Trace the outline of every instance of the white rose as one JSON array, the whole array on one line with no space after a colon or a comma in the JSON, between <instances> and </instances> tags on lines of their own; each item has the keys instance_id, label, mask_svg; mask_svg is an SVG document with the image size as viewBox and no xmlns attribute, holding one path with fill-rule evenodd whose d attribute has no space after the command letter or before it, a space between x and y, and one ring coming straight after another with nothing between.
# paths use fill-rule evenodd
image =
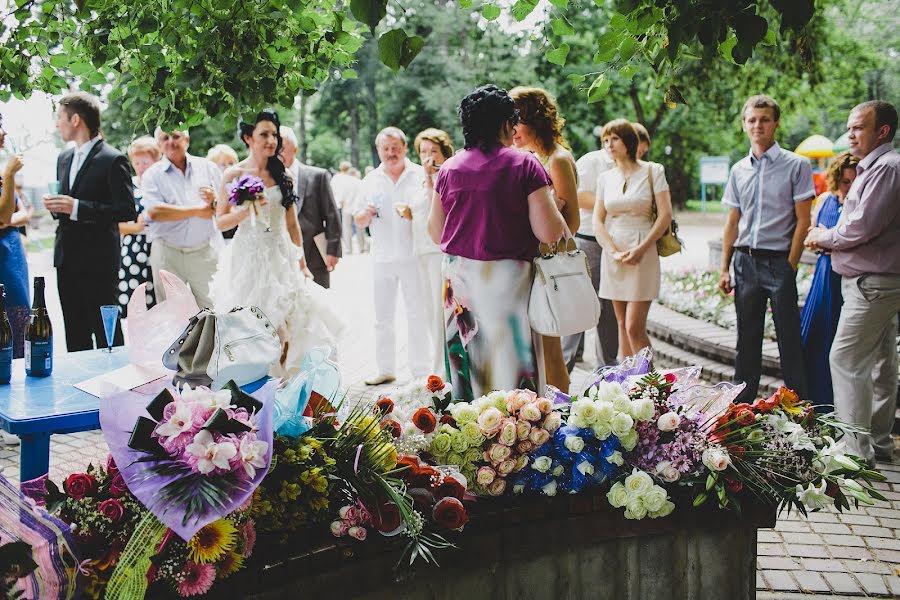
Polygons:
<instances>
[{"instance_id":1,"label":"white rose","mask_svg":"<svg viewBox=\"0 0 900 600\"><path fill-rule=\"evenodd\" d=\"M597 409L597 422L609 422L615 414L615 408L612 402L608 401L596 401L595 405Z\"/></svg>"},{"instance_id":2,"label":"white rose","mask_svg":"<svg viewBox=\"0 0 900 600\"><path fill-rule=\"evenodd\" d=\"M558 466L553 467L552 471L551 469L551 473L554 477L558 477L561 476L564 472L564 466L561 464L556 465Z\"/></svg>"},{"instance_id":3,"label":"white rose","mask_svg":"<svg viewBox=\"0 0 900 600\"><path fill-rule=\"evenodd\" d=\"M450 405L450 410L451 414L460 426L464 425L466 423L475 422L479 413L477 409L470 404L466 403L459 403Z\"/></svg>"},{"instance_id":4,"label":"white rose","mask_svg":"<svg viewBox=\"0 0 900 600\"><path fill-rule=\"evenodd\" d=\"M665 502L668 499L668 495L665 489L657 485L656 484L642 495L642 500L649 513L655 512L661 510Z\"/></svg>"},{"instance_id":5,"label":"white rose","mask_svg":"<svg viewBox=\"0 0 900 600\"><path fill-rule=\"evenodd\" d=\"M551 496L555 496L557 492L557 484L556 480L551 480L550 482L542 487L542 491L544 495Z\"/></svg>"},{"instance_id":6,"label":"white rose","mask_svg":"<svg viewBox=\"0 0 900 600\"><path fill-rule=\"evenodd\" d=\"M594 474L595 470L594 466L588 461L582 461L575 467L582 475L586 476L590 476Z\"/></svg>"},{"instance_id":7,"label":"white rose","mask_svg":"<svg viewBox=\"0 0 900 600\"><path fill-rule=\"evenodd\" d=\"M552 465L552 459L548 456L541 456L534 459L531 465L533 469L541 473L545 473L548 472Z\"/></svg>"},{"instance_id":8,"label":"white rose","mask_svg":"<svg viewBox=\"0 0 900 600\"><path fill-rule=\"evenodd\" d=\"M621 439L624 436L630 431L631 431L634 425L634 420L630 415L623 412L619 412L611 419L611 425L612 433Z\"/></svg>"},{"instance_id":9,"label":"white rose","mask_svg":"<svg viewBox=\"0 0 900 600\"><path fill-rule=\"evenodd\" d=\"M635 420L644 421L652 420L655 414L655 406L653 400L645 398L644 398L631 402L630 413L634 418Z\"/></svg>"},{"instance_id":10,"label":"white rose","mask_svg":"<svg viewBox=\"0 0 900 600\"><path fill-rule=\"evenodd\" d=\"M647 516L647 509L640 497L629 497L629 498L625 506L626 509L624 515L626 519L640 520Z\"/></svg>"},{"instance_id":11,"label":"white rose","mask_svg":"<svg viewBox=\"0 0 900 600\"><path fill-rule=\"evenodd\" d=\"M619 441L624 450L628 451L632 451L636 446L638 442L638 435L636 430L633 429L623 436L619 437Z\"/></svg>"},{"instance_id":12,"label":"white rose","mask_svg":"<svg viewBox=\"0 0 900 600\"><path fill-rule=\"evenodd\" d=\"M600 400L616 403L620 403L624 400L626 402L625 406L627 406L628 398L622 386L618 383L602 381L597 384L597 390L595 397ZM618 410L623 410L622 408L618 408Z\"/></svg>"},{"instance_id":13,"label":"white rose","mask_svg":"<svg viewBox=\"0 0 900 600\"><path fill-rule=\"evenodd\" d=\"M680 477L680 472L674 467L670 461L661 461L656 466L656 474L666 482L676 482Z\"/></svg>"},{"instance_id":14,"label":"white rose","mask_svg":"<svg viewBox=\"0 0 900 600\"><path fill-rule=\"evenodd\" d=\"M607 494L607 498L611 506L615 508L620 508L625 506L628 498L628 493L627 491L621 482L616 482L610 489Z\"/></svg>"},{"instance_id":15,"label":"white rose","mask_svg":"<svg viewBox=\"0 0 900 600\"><path fill-rule=\"evenodd\" d=\"M598 421L592 425L592 429L596 438L601 441L605 440L612 434L612 430L609 421Z\"/></svg>"},{"instance_id":16,"label":"white rose","mask_svg":"<svg viewBox=\"0 0 900 600\"><path fill-rule=\"evenodd\" d=\"M720 472L726 470L730 464L730 457L727 451L720 446L712 446L703 451L702 457L702 463L711 471L716 471Z\"/></svg>"},{"instance_id":17,"label":"white rose","mask_svg":"<svg viewBox=\"0 0 900 600\"><path fill-rule=\"evenodd\" d=\"M573 427L580 428L578 429L589 427L588 423L581 417L577 415L570 414L567 420L567 424Z\"/></svg>"},{"instance_id":18,"label":"white rose","mask_svg":"<svg viewBox=\"0 0 900 600\"><path fill-rule=\"evenodd\" d=\"M610 463L618 466L622 466L624 464L624 460L622 455L620 451L615 451L610 454L610 456L606 457L606 461Z\"/></svg>"},{"instance_id":19,"label":"white rose","mask_svg":"<svg viewBox=\"0 0 900 600\"><path fill-rule=\"evenodd\" d=\"M668 500L666 500L660 510L651 513L648 515L652 518L658 518L665 517L669 515L673 512L675 508L675 504Z\"/></svg>"},{"instance_id":20,"label":"white rose","mask_svg":"<svg viewBox=\"0 0 900 600\"><path fill-rule=\"evenodd\" d=\"M508 392L504 391L495 391L488 394L487 398L490 404L500 410L505 414L506 412L506 405L508 397Z\"/></svg>"},{"instance_id":21,"label":"white rose","mask_svg":"<svg viewBox=\"0 0 900 600\"><path fill-rule=\"evenodd\" d=\"M630 498L639 497L654 485L651 476L643 471L634 468L632 474L626 477L624 484Z\"/></svg>"},{"instance_id":22,"label":"white rose","mask_svg":"<svg viewBox=\"0 0 900 600\"><path fill-rule=\"evenodd\" d=\"M580 452L584 449L585 443L583 439L578 436L570 435L565 437L564 444L567 449L571 452L576 454Z\"/></svg>"},{"instance_id":23,"label":"white rose","mask_svg":"<svg viewBox=\"0 0 900 600\"><path fill-rule=\"evenodd\" d=\"M669 411L660 416L657 420L657 428L661 431L667 432L676 430L679 427L681 419L679 415L673 411Z\"/></svg>"},{"instance_id":24,"label":"white rose","mask_svg":"<svg viewBox=\"0 0 900 600\"><path fill-rule=\"evenodd\" d=\"M512 489L514 494L521 494L523 493L525 489L525 485L520 483L519 484L515 484Z\"/></svg>"},{"instance_id":25,"label":"white rose","mask_svg":"<svg viewBox=\"0 0 900 600\"><path fill-rule=\"evenodd\" d=\"M613 406L615 411L619 412L623 412L630 413L632 409L631 408L631 402L627 396L622 391L622 394L612 399Z\"/></svg>"},{"instance_id":26,"label":"white rose","mask_svg":"<svg viewBox=\"0 0 900 600\"><path fill-rule=\"evenodd\" d=\"M582 398L572 403L571 410L571 415L578 417L583 423L586 423L580 427L587 427L594 423L598 417L598 412L593 400L586 398Z\"/></svg>"}]
</instances>

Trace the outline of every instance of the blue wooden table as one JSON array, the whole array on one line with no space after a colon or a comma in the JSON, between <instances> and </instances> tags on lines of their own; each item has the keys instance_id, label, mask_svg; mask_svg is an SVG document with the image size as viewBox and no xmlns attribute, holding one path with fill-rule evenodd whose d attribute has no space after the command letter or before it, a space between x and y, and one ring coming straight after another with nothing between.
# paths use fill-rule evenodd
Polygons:
<instances>
[{"instance_id":1,"label":"blue wooden table","mask_svg":"<svg viewBox=\"0 0 900 600\"><path fill-rule=\"evenodd\" d=\"M99 399L74 387L74 384L125 366L128 362L128 351L123 347L118 347L110 354L104 349L54 355L54 368L51 376L43 378L26 377L23 359L13 360L12 381L10 385L0 385L0 428L20 437L20 481L24 482L46 474L49 469L50 435L99 429ZM244 391L253 392L264 383L265 379L243 387Z\"/></svg>"}]
</instances>

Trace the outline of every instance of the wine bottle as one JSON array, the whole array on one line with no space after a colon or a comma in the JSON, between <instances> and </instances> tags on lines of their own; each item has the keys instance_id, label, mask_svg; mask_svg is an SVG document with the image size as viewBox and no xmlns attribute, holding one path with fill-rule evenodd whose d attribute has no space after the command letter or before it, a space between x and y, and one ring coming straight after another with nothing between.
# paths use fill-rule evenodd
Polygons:
<instances>
[{"instance_id":1,"label":"wine bottle","mask_svg":"<svg viewBox=\"0 0 900 600\"><path fill-rule=\"evenodd\" d=\"M30 319L25 336L25 357L26 375L34 377L46 377L52 373L53 347L52 325L46 307L44 292L45 285L43 277L34 277L34 299Z\"/></svg>"},{"instance_id":2,"label":"wine bottle","mask_svg":"<svg viewBox=\"0 0 900 600\"><path fill-rule=\"evenodd\" d=\"M0 283L0 384L9 384L11 379L11 374L13 351L13 340L11 327L5 307L5 286Z\"/></svg>"}]
</instances>

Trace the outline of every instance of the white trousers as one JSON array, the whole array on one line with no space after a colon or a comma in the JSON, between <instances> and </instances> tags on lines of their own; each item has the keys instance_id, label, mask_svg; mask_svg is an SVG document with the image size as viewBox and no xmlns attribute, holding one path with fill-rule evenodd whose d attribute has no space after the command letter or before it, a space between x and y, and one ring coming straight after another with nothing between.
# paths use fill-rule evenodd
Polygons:
<instances>
[{"instance_id":1,"label":"white trousers","mask_svg":"<svg viewBox=\"0 0 900 600\"><path fill-rule=\"evenodd\" d=\"M422 283L425 311L425 323L429 331L432 344L432 360L430 373L438 375L445 379L448 378L445 367L446 328L443 307L443 286L442 267L443 257L442 253L433 252L417 256L419 273Z\"/></svg>"},{"instance_id":2,"label":"white trousers","mask_svg":"<svg viewBox=\"0 0 900 600\"><path fill-rule=\"evenodd\" d=\"M218 256L216 251L209 242L194 248L181 248L170 245L162 240L154 240L151 245L150 262L157 303L165 299L163 287L159 278L159 270L165 270L174 274L189 285L200 308L212 308L213 304L209 294L209 284L218 266Z\"/></svg>"},{"instance_id":3,"label":"white trousers","mask_svg":"<svg viewBox=\"0 0 900 600\"><path fill-rule=\"evenodd\" d=\"M374 263L373 270L374 303L375 315L375 359L378 375L396 375L396 356L395 323L397 290L401 288L407 319L408 342L407 351L410 368L414 377L421 377L429 374L430 364L430 339L426 326L425 308L418 266L415 258L411 257L407 260Z\"/></svg>"}]
</instances>

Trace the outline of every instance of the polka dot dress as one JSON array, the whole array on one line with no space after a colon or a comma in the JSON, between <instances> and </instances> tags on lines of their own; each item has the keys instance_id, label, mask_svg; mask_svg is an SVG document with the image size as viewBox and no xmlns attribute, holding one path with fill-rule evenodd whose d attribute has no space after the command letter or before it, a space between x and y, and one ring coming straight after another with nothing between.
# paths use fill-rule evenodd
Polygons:
<instances>
[{"instance_id":1,"label":"polka dot dress","mask_svg":"<svg viewBox=\"0 0 900 600\"><path fill-rule=\"evenodd\" d=\"M134 235L129 234L122 236L121 259L117 292L117 299L122 311L122 318L127 317L127 304L134 290L142 283L147 282L146 291L146 300L148 308L155 303L155 297L153 291L152 275L149 263L150 246L144 234ZM138 214L143 210L140 200L139 191L135 190L135 197Z\"/></svg>"}]
</instances>

